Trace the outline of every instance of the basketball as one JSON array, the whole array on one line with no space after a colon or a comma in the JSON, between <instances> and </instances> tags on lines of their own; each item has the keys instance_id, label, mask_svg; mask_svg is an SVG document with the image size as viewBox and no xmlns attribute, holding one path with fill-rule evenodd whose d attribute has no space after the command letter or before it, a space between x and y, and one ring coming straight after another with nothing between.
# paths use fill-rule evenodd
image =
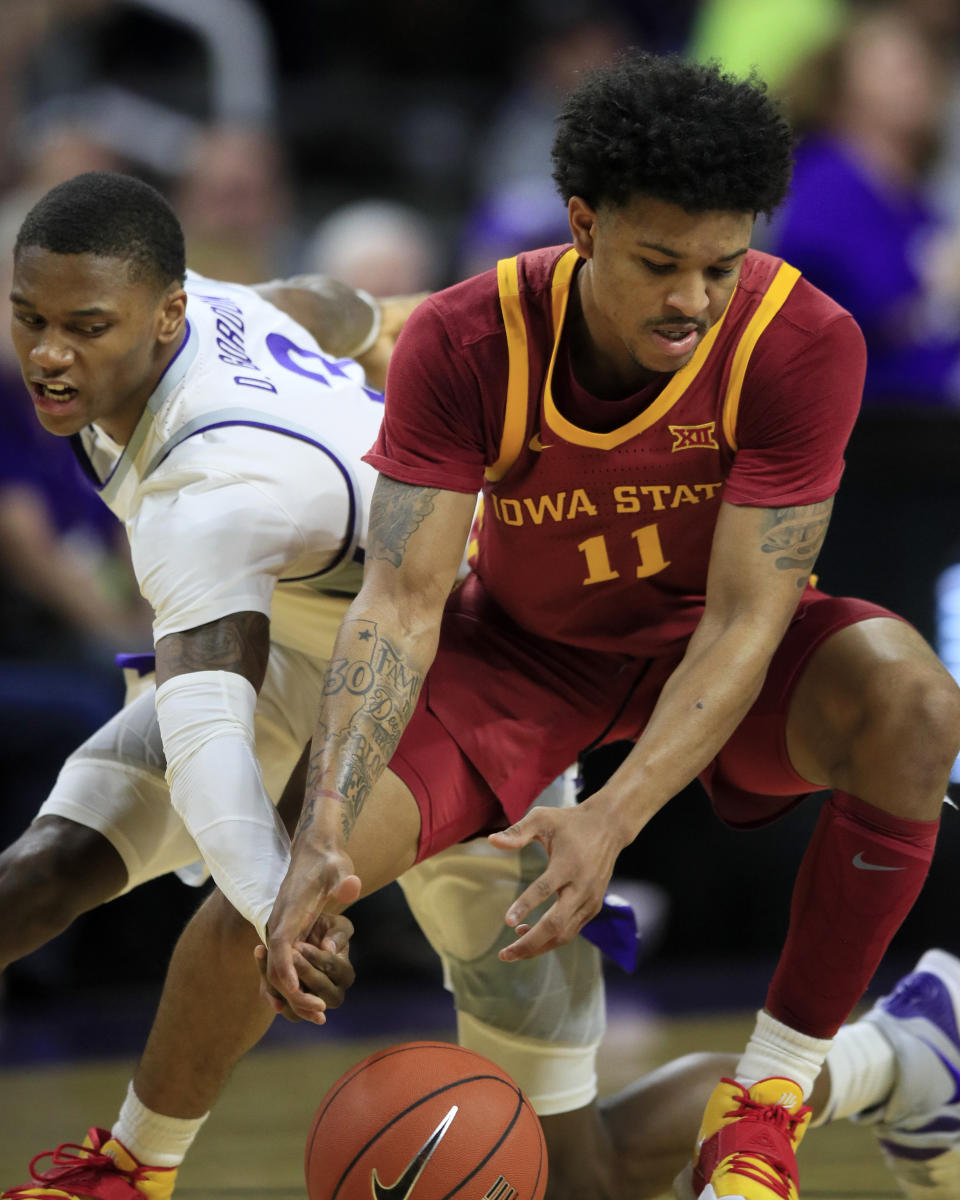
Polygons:
<instances>
[{"instance_id":1,"label":"basketball","mask_svg":"<svg viewBox=\"0 0 960 1200\"><path fill-rule=\"evenodd\" d=\"M410 1042L379 1051L353 1066L329 1090L315 1115L306 1145L305 1170L309 1200L527 1200L542 1200L547 1182L547 1148L538 1118L514 1080L489 1059L454 1044L438 1042Z\"/></svg>"}]
</instances>

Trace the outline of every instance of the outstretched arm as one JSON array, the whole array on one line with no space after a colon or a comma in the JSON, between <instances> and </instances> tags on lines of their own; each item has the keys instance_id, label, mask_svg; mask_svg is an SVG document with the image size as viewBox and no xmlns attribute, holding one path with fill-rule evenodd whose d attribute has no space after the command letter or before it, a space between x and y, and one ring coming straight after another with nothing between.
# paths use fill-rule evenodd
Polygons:
<instances>
[{"instance_id":1,"label":"outstretched arm","mask_svg":"<svg viewBox=\"0 0 960 1200\"><path fill-rule=\"evenodd\" d=\"M267 917L289 861L289 839L264 788L254 740L254 712L269 653L269 619L260 612L238 612L183 632L163 636L157 643L157 712L165 751L172 804L192 836L217 885L239 912L264 936Z\"/></svg>"},{"instance_id":2,"label":"outstretched arm","mask_svg":"<svg viewBox=\"0 0 960 1200\"><path fill-rule=\"evenodd\" d=\"M791 619L825 536L833 501L829 500L803 507L763 509L723 504L717 524L708 577L705 610L682 660L665 685L647 727L627 758L606 784L576 809L561 812L537 807L510 829L490 836L495 845L511 849L539 839L551 854L548 868L511 907L506 919L522 936L500 954L505 961L530 957L569 941L599 909L619 851L635 839L652 816L710 763L750 708L759 693L771 659ZM523 921L530 911L556 893L557 901L528 932Z\"/></svg>"},{"instance_id":3,"label":"outstretched arm","mask_svg":"<svg viewBox=\"0 0 960 1200\"><path fill-rule=\"evenodd\" d=\"M406 485L381 475L373 497L363 586L344 618L327 673L323 705L314 738L303 810L294 839L292 861L269 923L267 983L287 999L300 1015L311 1016L308 1000L300 993L292 964L291 947L305 936L330 900L345 902L360 886L347 853L347 842L365 803L390 760L416 704L423 680L435 655L442 613L460 563L475 505L474 495Z\"/></svg>"},{"instance_id":4,"label":"outstretched arm","mask_svg":"<svg viewBox=\"0 0 960 1200\"><path fill-rule=\"evenodd\" d=\"M247 478L244 459L231 455L250 452L242 438L219 460L199 440L187 439L172 452L152 478L154 487L144 495L132 534L133 559L143 594L154 609L158 672L157 711L165 752L172 801L227 899L264 935L266 920L289 861L289 837L278 821L264 785L255 746L254 713L270 653L269 614L278 577L308 541L311 546L335 549L343 543L348 497L339 469L305 442L267 433L260 454L265 465L255 483ZM203 486L182 486L183 479L200 479ZM236 468L233 473L218 469L224 460Z\"/></svg>"},{"instance_id":5,"label":"outstretched arm","mask_svg":"<svg viewBox=\"0 0 960 1200\"><path fill-rule=\"evenodd\" d=\"M259 285L254 289L307 330L324 350L338 357L356 359L363 368L371 385L382 390L385 386L387 365L393 348L406 319L428 293L375 299L325 275L313 274L296 276Z\"/></svg>"}]
</instances>

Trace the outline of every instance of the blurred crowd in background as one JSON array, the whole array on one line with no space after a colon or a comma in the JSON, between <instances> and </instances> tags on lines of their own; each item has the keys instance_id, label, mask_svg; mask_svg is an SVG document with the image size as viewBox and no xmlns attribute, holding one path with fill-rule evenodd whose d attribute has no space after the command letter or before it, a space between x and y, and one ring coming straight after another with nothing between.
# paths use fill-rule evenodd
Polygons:
<instances>
[{"instance_id":1,"label":"blurred crowd in background","mask_svg":"<svg viewBox=\"0 0 960 1200\"><path fill-rule=\"evenodd\" d=\"M186 229L189 265L218 278L246 282L322 270L378 296L437 289L521 249L567 241L566 213L551 180L550 148L557 104L582 72L629 46L717 59L736 74L755 70L784 101L799 133L794 187L784 209L757 231L756 245L787 258L857 316L867 338L870 360L863 423L824 558L828 589L862 594L903 611L960 671L960 540L955 533L960 502L960 409L960 2L950 0L403 0L28 0L3 0L0 46L0 305L6 305L12 240L27 209L47 188L82 170L112 168L146 177L170 198ZM118 527L76 473L69 447L40 430L20 383L3 317L0 321L0 759L5 781L0 839L6 845L35 811L65 754L114 711L122 697L112 654L151 645L149 616L136 593ZM676 875L660 844L625 865L669 892ZM175 884L163 908L175 923L194 899ZM687 920L688 877L669 897L679 926ZM718 830L704 813L703 854L716 854ZM782 831L770 841L772 859L794 851ZM26 971L43 980L42 958Z\"/></svg>"}]
</instances>

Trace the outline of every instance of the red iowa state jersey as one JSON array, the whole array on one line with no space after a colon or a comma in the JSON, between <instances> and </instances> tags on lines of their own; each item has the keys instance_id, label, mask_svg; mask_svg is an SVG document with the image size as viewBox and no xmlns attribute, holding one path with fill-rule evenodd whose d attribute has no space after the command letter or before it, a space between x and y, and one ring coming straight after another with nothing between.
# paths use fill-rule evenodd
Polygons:
<instances>
[{"instance_id":1,"label":"red iowa state jersey","mask_svg":"<svg viewBox=\"0 0 960 1200\"><path fill-rule=\"evenodd\" d=\"M600 401L583 390L572 375L564 331L568 297L581 260L573 249L553 248L523 254L433 297L412 316L391 360L384 425L367 462L401 482L460 491L482 490L482 512L473 538L472 561L485 590L518 624L541 636L576 645L646 656L690 635L702 613L713 533L721 501L767 507L805 505L826 499L836 491L843 468L843 451L859 406L865 363L862 337L852 317L781 261L751 250L725 314L705 335L690 362L661 384L622 402Z\"/></svg>"}]
</instances>

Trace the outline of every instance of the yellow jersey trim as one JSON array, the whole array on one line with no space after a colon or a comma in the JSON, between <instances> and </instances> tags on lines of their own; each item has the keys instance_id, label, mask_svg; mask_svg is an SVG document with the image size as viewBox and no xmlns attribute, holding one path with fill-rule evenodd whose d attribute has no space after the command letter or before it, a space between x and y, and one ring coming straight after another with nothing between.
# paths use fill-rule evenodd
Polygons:
<instances>
[{"instance_id":1,"label":"yellow jersey trim","mask_svg":"<svg viewBox=\"0 0 960 1200\"><path fill-rule=\"evenodd\" d=\"M467 561L471 566L475 564L479 555L479 535L483 525L484 507L483 496L479 495L477 501L467 546L466 557Z\"/></svg>"},{"instance_id":2,"label":"yellow jersey trim","mask_svg":"<svg viewBox=\"0 0 960 1200\"><path fill-rule=\"evenodd\" d=\"M715 342L736 292L735 287L720 318L708 331L699 344L690 361L673 375L669 383L650 405L629 422L607 433L598 433L582 429L565 418L558 410L552 394L552 379L560 342L569 293L569 280L557 320L555 309L555 341L545 384L544 407L548 426L567 441L578 445L606 450L613 449L648 429L669 411L683 395L704 364Z\"/></svg>"},{"instance_id":3,"label":"yellow jersey trim","mask_svg":"<svg viewBox=\"0 0 960 1200\"><path fill-rule=\"evenodd\" d=\"M571 248L562 255L555 265L551 288L551 310L554 330L558 330L562 324L568 301L572 277L580 258L575 248Z\"/></svg>"},{"instance_id":4,"label":"yellow jersey trim","mask_svg":"<svg viewBox=\"0 0 960 1200\"><path fill-rule=\"evenodd\" d=\"M732 450L737 451L736 426L742 388L751 354L760 336L782 307L800 276L800 271L784 262L779 268L739 341L734 355L723 405L722 428L726 440Z\"/></svg>"},{"instance_id":5,"label":"yellow jersey trim","mask_svg":"<svg viewBox=\"0 0 960 1200\"><path fill-rule=\"evenodd\" d=\"M525 321L519 295L518 258L501 259L497 265L498 287L508 349L508 383L504 423L498 457L494 463L485 469L485 476L490 483L500 480L522 451L526 425L529 382L529 359Z\"/></svg>"},{"instance_id":6,"label":"yellow jersey trim","mask_svg":"<svg viewBox=\"0 0 960 1200\"><path fill-rule=\"evenodd\" d=\"M518 261L517 256L497 262L499 296L504 322L508 353L508 382L504 424L498 458L493 464L485 469L485 477L490 482L497 482L506 474L522 452L526 432L529 401L529 357L526 328L519 293ZM562 324L572 276L580 256L572 247L562 255L555 265L551 286L551 309L554 328Z\"/></svg>"}]
</instances>

